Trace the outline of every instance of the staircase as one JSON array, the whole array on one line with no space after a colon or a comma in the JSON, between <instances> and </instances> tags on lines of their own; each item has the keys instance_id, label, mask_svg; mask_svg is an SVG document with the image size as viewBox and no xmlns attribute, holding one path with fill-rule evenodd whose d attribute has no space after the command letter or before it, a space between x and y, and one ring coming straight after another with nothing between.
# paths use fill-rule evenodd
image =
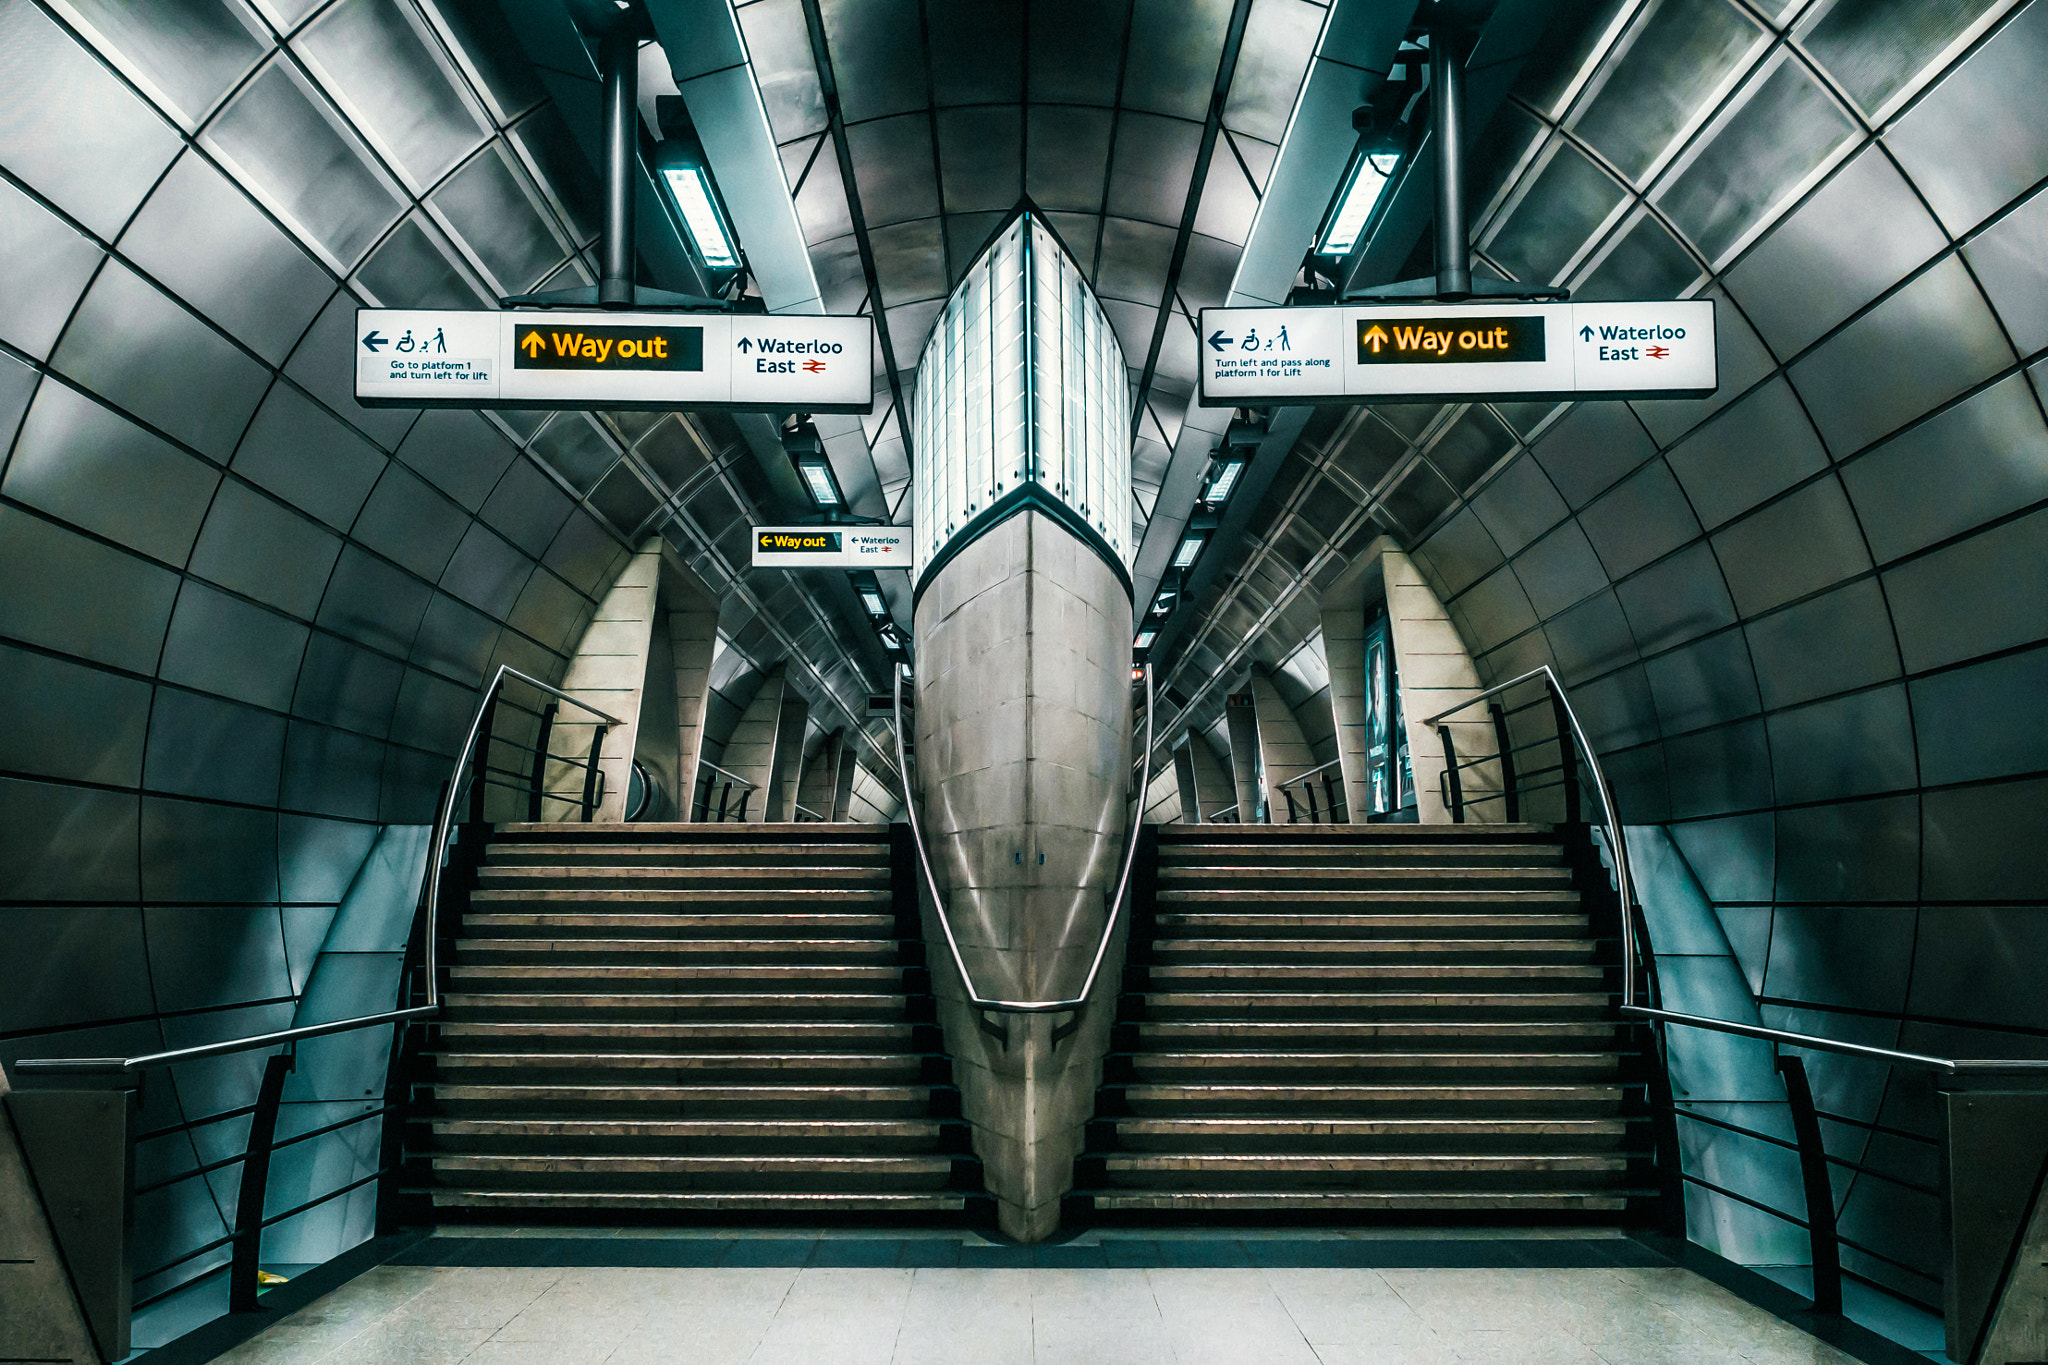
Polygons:
<instances>
[{"instance_id":1,"label":"staircase","mask_svg":"<svg viewBox=\"0 0 2048 1365\"><path fill-rule=\"evenodd\" d=\"M1615 1021L1610 942L1595 935L1569 863L1591 855L1582 833L1576 851L1546 825L1239 826L1171 824L1159 828L1154 922L1148 947L1137 922L1106 1083L1077 1185L1081 1216L1299 1212L1318 1216L1409 1215L1434 1221L1460 1214L1566 1220L1641 1215L1649 1197L1647 1123L1624 1106L1631 1063Z\"/></svg>"},{"instance_id":2,"label":"staircase","mask_svg":"<svg viewBox=\"0 0 2048 1365\"><path fill-rule=\"evenodd\" d=\"M932 1016L914 907L900 915L894 899L888 826L851 824L502 824L484 848L454 946L438 1036L422 1058L407 1154L410 1187L430 1200L436 1217L551 1216L587 1222L714 1215L958 1215L982 1185L971 1157Z\"/></svg>"}]
</instances>

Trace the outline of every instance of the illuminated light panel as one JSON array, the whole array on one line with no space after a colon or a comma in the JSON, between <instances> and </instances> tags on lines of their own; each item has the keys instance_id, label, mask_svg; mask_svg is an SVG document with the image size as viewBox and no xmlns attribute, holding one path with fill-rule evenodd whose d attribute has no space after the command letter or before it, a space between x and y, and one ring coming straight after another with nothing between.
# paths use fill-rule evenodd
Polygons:
<instances>
[{"instance_id":1,"label":"illuminated light panel","mask_svg":"<svg viewBox=\"0 0 2048 1365\"><path fill-rule=\"evenodd\" d=\"M814 502L821 507L835 507L841 505L841 498L828 466L821 462L807 461L798 465L798 469Z\"/></svg>"},{"instance_id":2,"label":"illuminated light panel","mask_svg":"<svg viewBox=\"0 0 2048 1365\"><path fill-rule=\"evenodd\" d=\"M1242 474L1245 467L1244 460L1233 459L1222 466L1205 497L1205 501L1212 506L1218 506L1225 502Z\"/></svg>"},{"instance_id":3,"label":"illuminated light panel","mask_svg":"<svg viewBox=\"0 0 2048 1365\"><path fill-rule=\"evenodd\" d=\"M887 616L889 612L885 601L877 591L863 588L860 593L861 599L865 608L870 614L878 617Z\"/></svg>"},{"instance_id":4,"label":"illuminated light panel","mask_svg":"<svg viewBox=\"0 0 2048 1365\"><path fill-rule=\"evenodd\" d=\"M1191 565L1199 554L1206 540L1206 536L1192 535L1184 539L1178 548L1172 563L1175 568L1186 568Z\"/></svg>"},{"instance_id":5,"label":"illuminated light panel","mask_svg":"<svg viewBox=\"0 0 2048 1365\"><path fill-rule=\"evenodd\" d=\"M1355 157L1336 210L1331 216L1323 237L1317 247L1317 254L1329 256L1347 255L1356 244L1388 182L1389 177L1400 159L1397 153Z\"/></svg>"},{"instance_id":6,"label":"illuminated light panel","mask_svg":"<svg viewBox=\"0 0 2048 1365\"><path fill-rule=\"evenodd\" d=\"M1153 630L1148 629L1138 633L1134 642L1134 648L1140 650L1148 649L1156 638L1157 632Z\"/></svg>"},{"instance_id":7,"label":"illuminated light panel","mask_svg":"<svg viewBox=\"0 0 2048 1365\"><path fill-rule=\"evenodd\" d=\"M696 248L706 265L716 269L733 269L739 265L738 253L712 198L710 185L704 169L696 167L671 167L662 172L665 182Z\"/></svg>"}]
</instances>

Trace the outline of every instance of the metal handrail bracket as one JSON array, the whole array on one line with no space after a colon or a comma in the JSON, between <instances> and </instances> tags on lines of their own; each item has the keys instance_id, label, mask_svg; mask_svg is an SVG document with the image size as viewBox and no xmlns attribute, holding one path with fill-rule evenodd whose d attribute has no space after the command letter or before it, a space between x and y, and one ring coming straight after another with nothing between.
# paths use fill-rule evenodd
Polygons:
<instances>
[{"instance_id":1,"label":"metal handrail bracket","mask_svg":"<svg viewBox=\"0 0 2048 1365\"><path fill-rule=\"evenodd\" d=\"M579 708L614 726L624 723L564 691L502 664L479 699L437 813L424 877L421 912L425 917L426 1003L417 1006L188 1047L132 1056L21 1059L14 1064L18 1070L47 1073L120 1073L150 1070L199 1059L284 1045L306 1039L421 1018L437 1013L440 1007L436 953L438 933L439 887L446 843L483 721L507 678L517 680Z\"/></svg>"},{"instance_id":2,"label":"metal handrail bracket","mask_svg":"<svg viewBox=\"0 0 2048 1365\"><path fill-rule=\"evenodd\" d=\"M926 850L903 729L902 669L895 670L892 687L894 733L897 765L911 836L926 890L930 895L952 959L972 1007L1001 1013L1051 1013L1078 1009L1092 993L1123 908L1143 822L1145 794L1149 787L1153 738L1153 674L1149 664L1142 667L1146 686L1144 759L1137 800L1114 893L1111 897L1104 930L1080 992L1072 998L1043 1001L1010 1001L983 996L975 986L956 939Z\"/></svg>"},{"instance_id":3,"label":"metal handrail bracket","mask_svg":"<svg viewBox=\"0 0 2048 1365\"><path fill-rule=\"evenodd\" d=\"M1638 967L1641 951L1633 916L1639 905L1635 895L1625 833L1617 817L1612 793L1593 749L1561 683L1548 665L1541 666L1478 693L1422 721L1425 726L1439 726L1446 718L1532 680L1543 678L1571 727L1572 736L1591 773L1600 801L1622 908L1623 988L1619 1009L1624 1016L1763 1040L1776 1044L1896 1064L1953 1076L2008 1072L2048 1072L2048 1058L1949 1058L1841 1041L1819 1036L1666 1010L1638 1003Z\"/></svg>"}]
</instances>

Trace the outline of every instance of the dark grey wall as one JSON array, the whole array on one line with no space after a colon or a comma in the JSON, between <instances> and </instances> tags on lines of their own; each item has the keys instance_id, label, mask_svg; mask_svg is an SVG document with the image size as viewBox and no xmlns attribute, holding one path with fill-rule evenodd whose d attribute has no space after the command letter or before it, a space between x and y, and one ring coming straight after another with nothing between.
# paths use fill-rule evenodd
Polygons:
<instances>
[{"instance_id":1,"label":"dark grey wall","mask_svg":"<svg viewBox=\"0 0 2048 1365\"><path fill-rule=\"evenodd\" d=\"M1233 670L1282 657L1314 628L1303 607L1381 524L1404 538L1493 681L1553 661L1594 729L1629 823L1664 825L1712 904L1768 1023L1936 1053L2048 1055L2048 1001L2038 985L2048 942L2048 712L2048 428L2042 413L2048 373L2048 130L2020 109L2048 66L2048 4L1792 6L1783 29L1722 0L1565 9L1543 55L1481 142L1476 243L1502 274L1570 285L1582 299L1700 294L1720 304L1722 387L1709 401L1385 408L1318 415L1278 481L1260 534L1243 546L1167 677L1205 721ZM1873 1123L1926 1137L1935 1121L1924 1079L1831 1058L1812 1062L1834 1152L1926 1188L1936 1183L1930 1145L1857 1126ZM1938 1211L1931 1195L1873 1176L1836 1172L1852 1270L1937 1304Z\"/></svg>"}]
</instances>

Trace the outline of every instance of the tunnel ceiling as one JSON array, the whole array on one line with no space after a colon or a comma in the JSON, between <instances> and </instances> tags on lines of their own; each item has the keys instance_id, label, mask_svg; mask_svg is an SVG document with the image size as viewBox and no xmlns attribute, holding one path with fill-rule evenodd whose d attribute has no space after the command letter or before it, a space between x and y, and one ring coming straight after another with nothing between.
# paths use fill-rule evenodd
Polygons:
<instances>
[{"instance_id":1,"label":"tunnel ceiling","mask_svg":"<svg viewBox=\"0 0 2048 1365\"><path fill-rule=\"evenodd\" d=\"M1195 384L1195 312L1223 302L1323 24L1324 8L1304 0L1036 0L1031 3L954 5L905 0L751 0L736 7L824 297L835 313L879 306L885 356L907 395L926 334L952 286L1021 198L1039 207L1087 274L1119 334L1134 385L1133 526L1149 515Z\"/></svg>"}]
</instances>

